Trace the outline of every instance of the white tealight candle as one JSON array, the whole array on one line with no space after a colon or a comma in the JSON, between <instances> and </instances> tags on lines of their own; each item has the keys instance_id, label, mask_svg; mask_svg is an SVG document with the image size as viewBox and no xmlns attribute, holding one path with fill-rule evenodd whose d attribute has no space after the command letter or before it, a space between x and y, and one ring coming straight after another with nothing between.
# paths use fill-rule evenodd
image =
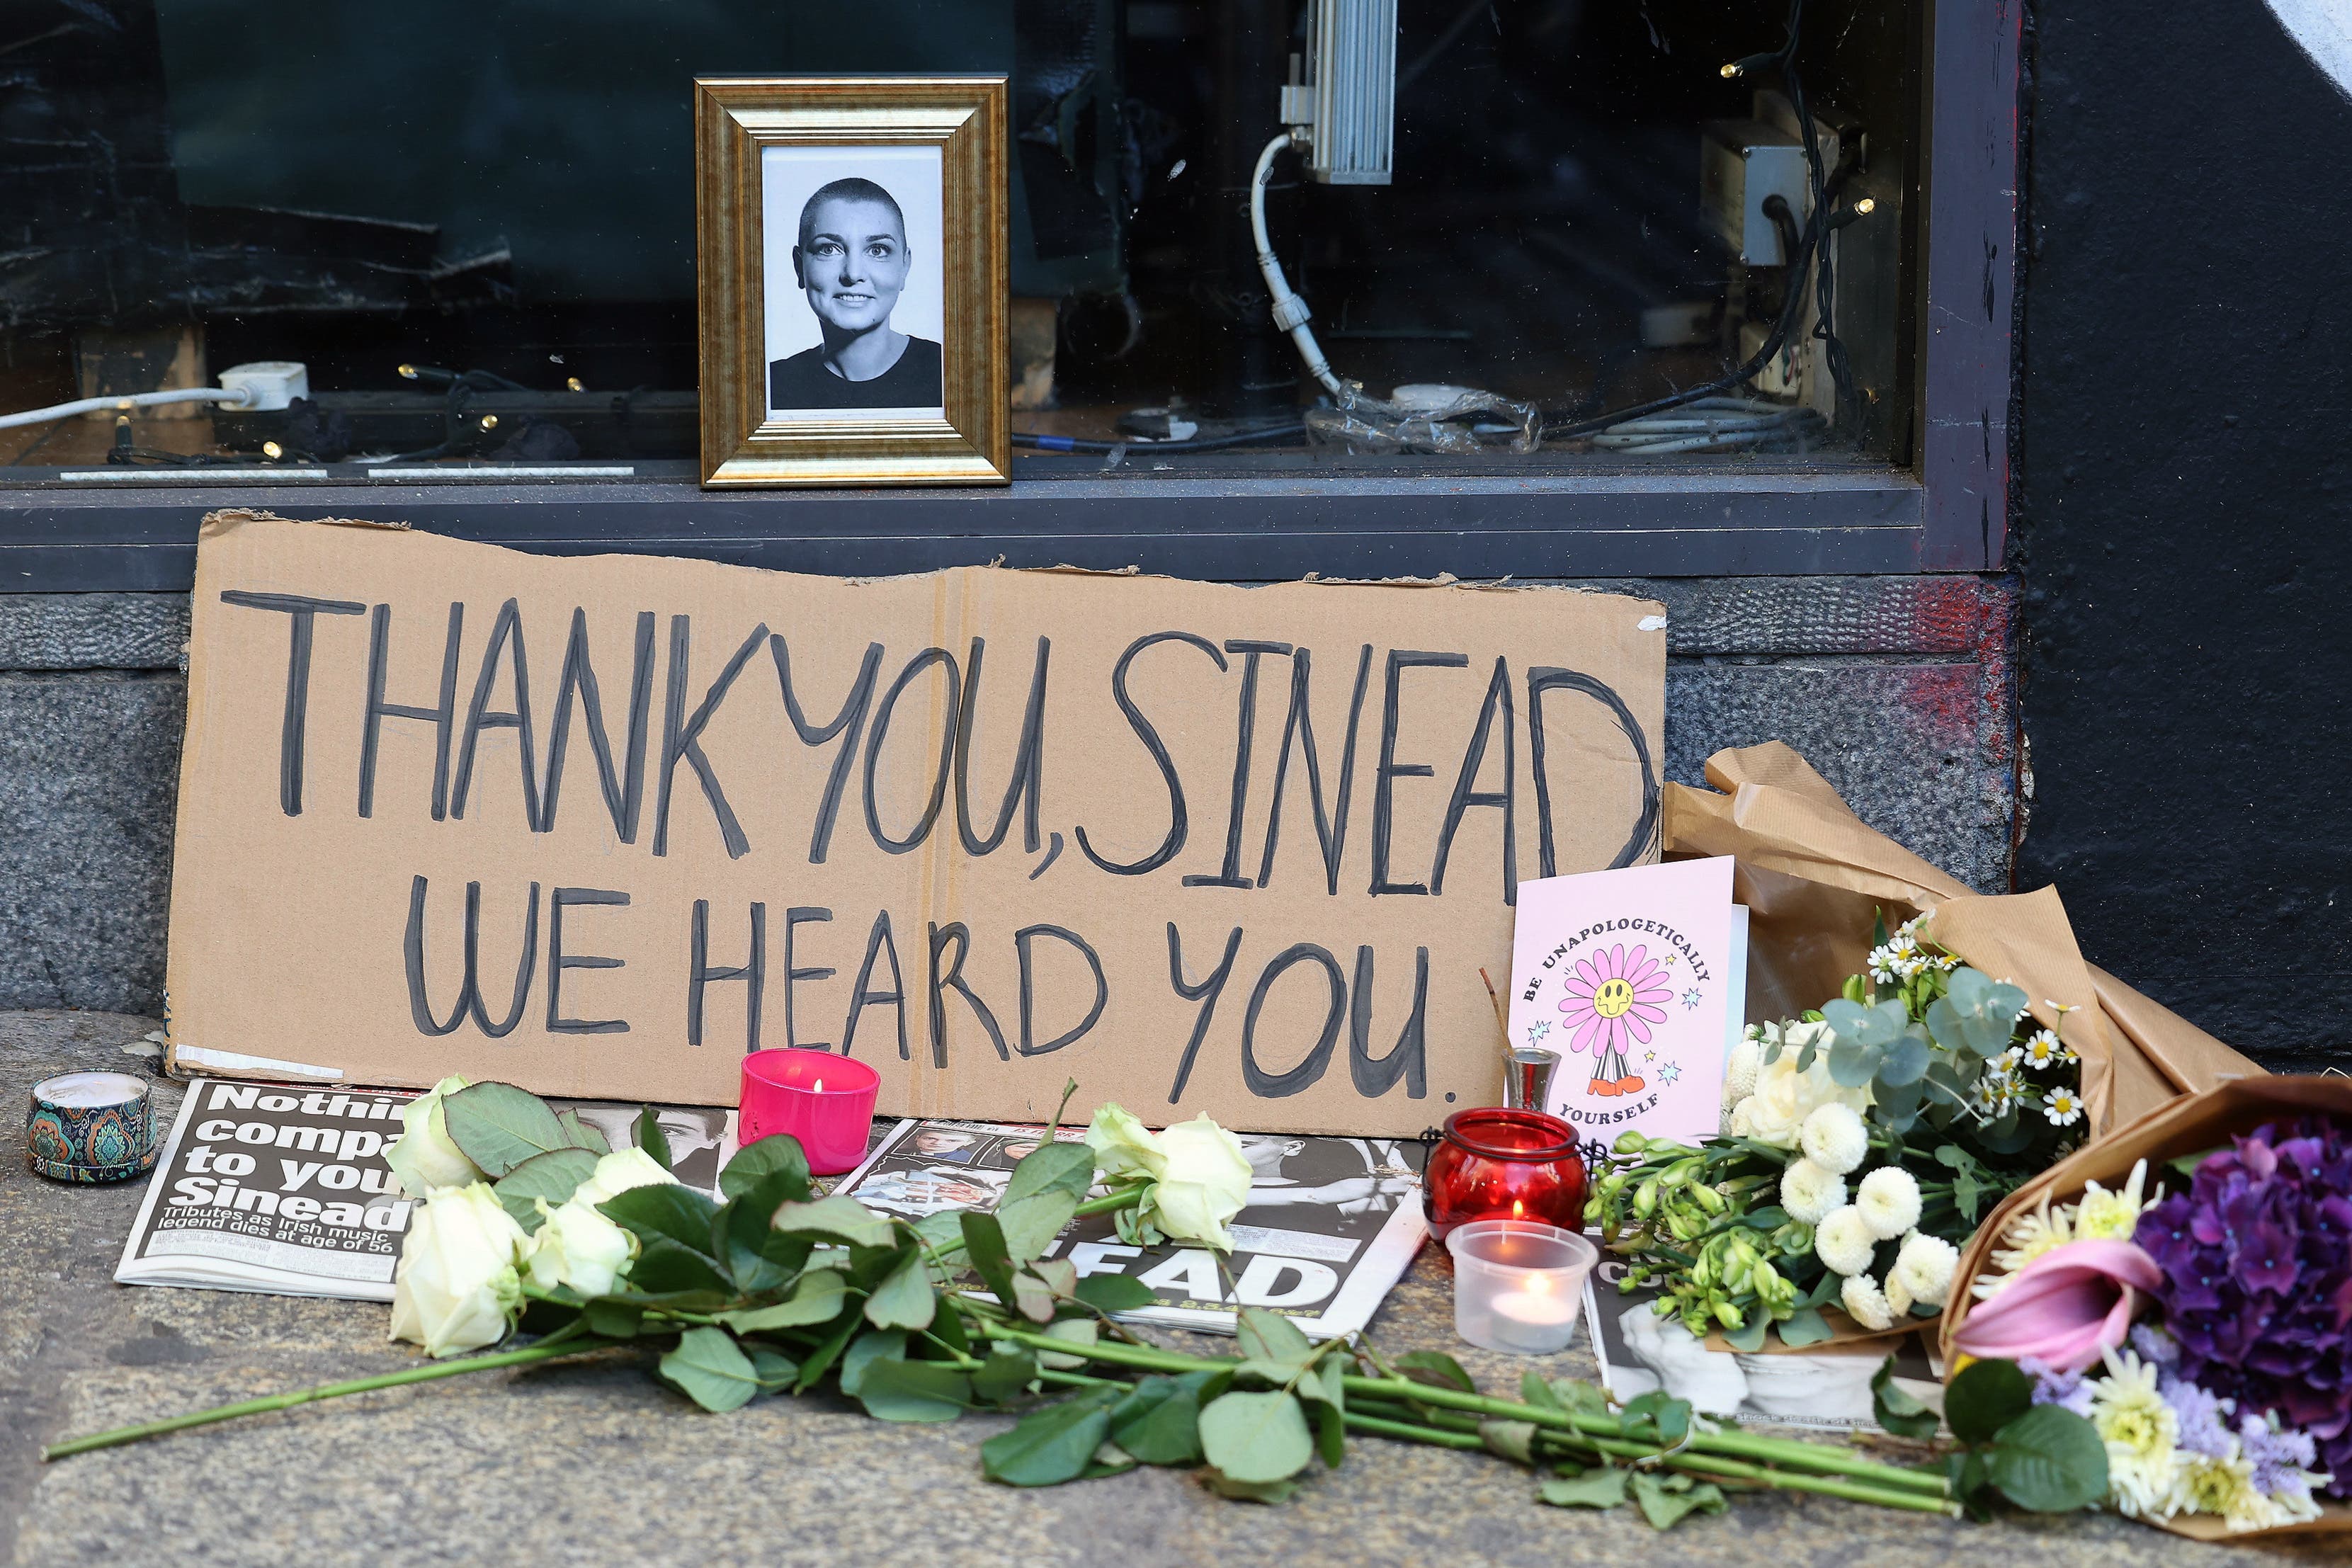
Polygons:
<instances>
[{"instance_id":1,"label":"white tealight candle","mask_svg":"<svg viewBox=\"0 0 2352 1568\"><path fill-rule=\"evenodd\" d=\"M1507 1348L1538 1354L1564 1349L1572 1335L1576 1308L1573 1301L1555 1292L1547 1275L1531 1275L1521 1290L1491 1296L1488 1304L1494 1316L1493 1331L1496 1339Z\"/></svg>"}]
</instances>

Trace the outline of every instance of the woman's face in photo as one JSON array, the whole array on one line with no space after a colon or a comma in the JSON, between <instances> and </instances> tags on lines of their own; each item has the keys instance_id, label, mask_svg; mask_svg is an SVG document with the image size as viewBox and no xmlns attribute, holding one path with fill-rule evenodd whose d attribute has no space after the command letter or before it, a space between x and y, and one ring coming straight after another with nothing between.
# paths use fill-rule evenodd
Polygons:
<instances>
[{"instance_id":1,"label":"woman's face in photo","mask_svg":"<svg viewBox=\"0 0 2352 1568\"><path fill-rule=\"evenodd\" d=\"M821 203L813 214L807 237L794 250L795 267L812 309L824 321L845 331L861 332L887 322L908 275L908 256L899 220L888 206L879 203L835 197Z\"/></svg>"}]
</instances>

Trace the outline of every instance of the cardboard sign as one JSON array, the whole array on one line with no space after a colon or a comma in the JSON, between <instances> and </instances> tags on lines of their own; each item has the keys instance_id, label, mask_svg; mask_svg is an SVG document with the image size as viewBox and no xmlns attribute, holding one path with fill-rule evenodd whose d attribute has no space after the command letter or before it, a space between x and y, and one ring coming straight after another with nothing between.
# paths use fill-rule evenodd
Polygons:
<instances>
[{"instance_id":1,"label":"cardboard sign","mask_svg":"<svg viewBox=\"0 0 2352 1568\"><path fill-rule=\"evenodd\" d=\"M221 513L206 519L199 551L167 981L174 1047L206 1070L422 1086L453 1071L573 1097L732 1104L745 1049L790 1045L851 1054L882 1069L886 1113L1042 1121L1076 1078L1075 1115L1114 1099L1154 1123L1204 1112L1239 1129L1402 1134L1497 1095L1501 1044L1478 968L1506 969L1518 880L1654 858L1665 637L1657 605L1565 590L1293 584L1250 589L1123 575L979 569L859 583L653 557L547 558L394 529Z\"/></svg>"}]
</instances>

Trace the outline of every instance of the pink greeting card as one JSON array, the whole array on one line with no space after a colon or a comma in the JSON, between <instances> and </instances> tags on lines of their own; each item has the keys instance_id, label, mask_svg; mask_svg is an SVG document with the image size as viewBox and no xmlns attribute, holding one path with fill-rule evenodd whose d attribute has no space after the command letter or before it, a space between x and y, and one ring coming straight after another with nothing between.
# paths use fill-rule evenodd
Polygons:
<instances>
[{"instance_id":1,"label":"pink greeting card","mask_svg":"<svg viewBox=\"0 0 2352 1568\"><path fill-rule=\"evenodd\" d=\"M1709 858L1524 881L1518 889L1509 1017L1510 1043L1559 1053L1549 1110L1573 1124L1585 1141L1609 1143L1627 1129L1688 1141L1717 1131L1726 1051L1741 1026L1745 947L1735 941L1731 858Z\"/></svg>"}]
</instances>

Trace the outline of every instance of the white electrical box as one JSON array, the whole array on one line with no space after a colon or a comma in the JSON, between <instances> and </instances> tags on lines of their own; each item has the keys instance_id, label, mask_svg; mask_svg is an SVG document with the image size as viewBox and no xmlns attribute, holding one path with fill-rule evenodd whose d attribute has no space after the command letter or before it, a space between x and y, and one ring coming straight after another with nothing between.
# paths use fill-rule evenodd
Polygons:
<instances>
[{"instance_id":1,"label":"white electrical box","mask_svg":"<svg viewBox=\"0 0 2352 1568\"><path fill-rule=\"evenodd\" d=\"M1766 198L1778 195L1787 202L1791 224L1801 231L1810 213L1808 169L1803 146L1797 136L1756 120L1708 121L1702 129L1701 190L1703 210L1709 224L1743 263L1760 267L1786 266L1791 260L1778 226L1765 210Z\"/></svg>"},{"instance_id":2,"label":"white electrical box","mask_svg":"<svg viewBox=\"0 0 2352 1568\"><path fill-rule=\"evenodd\" d=\"M1281 111L1285 123L1307 130L1306 162L1310 179L1332 184L1388 184L1392 180L1397 26L1397 0L1311 0L1306 81L1284 88Z\"/></svg>"}]
</instances>

